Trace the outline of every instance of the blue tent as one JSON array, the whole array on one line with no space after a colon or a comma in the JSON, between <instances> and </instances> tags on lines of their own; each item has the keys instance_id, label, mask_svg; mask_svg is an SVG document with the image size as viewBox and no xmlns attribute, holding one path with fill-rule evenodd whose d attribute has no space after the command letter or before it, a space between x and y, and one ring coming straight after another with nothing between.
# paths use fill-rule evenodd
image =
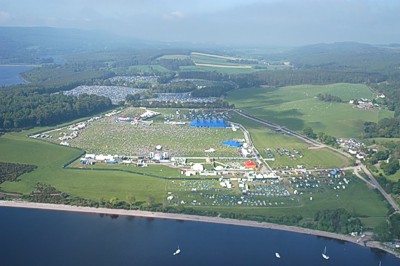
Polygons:
<instances>
[{"instance_id":1,"label":"blue tent","mask_svg":"<svg viewBox=\"0 0 400 266\"><path fill-rule=\"evenodd\" d=\"M201 119L203 118L197 119L196 117L190 124L190 126L194 127L198 127L215 128L224 128L229 127L229 123L228 123L223 119Z\"/></svg>"},{"instance_id":2,"label":"blue tent","mask_svg":"<svg viewBox=\"0 0 400 266\"><path fill-rule=\"evenodd\" d=\"M236 141L231 140L227 140L227 141L222 142L222 144L228 146L232 147L239 148L243 145L242 144Z\"/></svg>"}]
</instances>

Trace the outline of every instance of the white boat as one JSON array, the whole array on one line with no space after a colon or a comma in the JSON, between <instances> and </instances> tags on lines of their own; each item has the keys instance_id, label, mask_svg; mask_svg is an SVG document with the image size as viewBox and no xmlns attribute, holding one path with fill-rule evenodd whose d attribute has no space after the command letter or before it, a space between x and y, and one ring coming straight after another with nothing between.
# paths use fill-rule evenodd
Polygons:
<instances>
[{"instance_id":1,"label":"white boat","mask_svg":"<svg viewBox=\"0 0 400 266\"><path fill-rule=\"evenodd\" d=\"M330 258L326 253L326 248L327 250L326 245L323 254L322 252L322 256L325 260L329 260Z\"/></svg>"},{"instance_id":2,"label":"white boat","mask_svg":"<svg viewBox=\"0 0 400 266\"><path fill-rule=\"evenodd\" d=\"M177 249L173 254L174 256L180 254L181 250L180 251L179 245Z\"/></svg>"},{"instance_id":3,"label":"white boat","mask_svg":"<svg viewBox=\"0 0 400 266\"><path fill-rule=\"evenodd\" d=\"M277 252L275 252L275 257L279 259L281 258L280 254Z\"/></svg>"}]
</instances>

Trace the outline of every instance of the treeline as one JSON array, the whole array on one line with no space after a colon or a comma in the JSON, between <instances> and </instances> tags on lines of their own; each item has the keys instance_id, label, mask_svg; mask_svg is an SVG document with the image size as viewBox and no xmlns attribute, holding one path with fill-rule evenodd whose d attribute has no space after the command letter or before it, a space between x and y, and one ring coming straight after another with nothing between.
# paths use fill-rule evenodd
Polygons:
<instances>
[{"instance_id":1,"label":"treeline","mask_svg":"<svg viewBox=\"0 0 400 266\"><path fill-rule=\"evenodd\" d=\"M317 135L318 140L325 144L335 147L339 146L338 145L337 140L335 137L329 135L322 132L319 132Z\"/></svg>"},{"instance_id":2,"label":"treeline","mask_svg":"<svg viewBox=\"0 0 400 266\"><path fill-rule=\"evenodd\" d=\"M193 91L197 89L197 86L190 81L181 81L177 82L171 82L173 83L155 85L152 89L152 91L156 92L167 93L180 93L189 92Z\"/></svg>"},{"instance_id":3,"label":"treeline","mask_svg":"<svg viewBox=\"0 0 400 266\"><path fill-rule=\"evenodd\" d=\"M386 78L383 74L377 73L360 72L342 71L332 71L317 69L293 69L289 70L269 71L261 71L250 74L252 76L263 84L276 87L292 85L311 84L321 84L344 83L368 83L384 81Z\"/></svg>"},{"instance_id":4,"label":"treeline","mask_svg":"<svg viewBox=\"0 0 400 266\"><path fill-rule=\"evenodd\" d=\"M321 94L321 93L317 95L317 98L322 101L327 102L343 102L343 101L340 97L329 94Z\"/></svg>"},{"instance_id":5,"label":"treeline","mask_svg":"<svg viewBox=\"0 0 400 266\"><path fill-rule=\"evenodd\" d=\"M32 171L38 167L34 165L21 164L17 163L12 163L0 162L0 183L2 183L6 181L16 181L18 177L24 174Z\"/></svg>"},{"instance_id":6,"label":"treeline","mask_svg":"<svg viewBox=\"0 0 400 266\"><path fill-rule=\"evenodd\" d=\"M337 209L333 210L322 210L317 212L314 217L314 224L308 224L308 227L312 227L314 229L331 232L339 233L344 234L348 234L352 232L360 232L362 224L359 218L353 217L351 213L344 209Z\"/></svg>"},{"instance_id":7,"label":"treeline","mask_svg":"<svg viewBox=\"0 0 400 266\"><path fill-rule=\"evenodd\" d=\"M389 219L383 222L375 228L374 233L374 237L375 239L383 242L387 242L394 241L400 239L400 214L396 213L389 217Z\"/></svg>"},{"instance_id":8,"label":"treeline","mask_svg":"<svg viewBox=\"0 0 400 266\"><path fill-rule=\"evenodd\" d=\"M193 61L192 60L188 58L189 59L159 59L158 62L160 65L170 70L174 71L178 71L180 68L180 66L189 66L194 65Z\"/></svg>"},{"instance_id":9,"label":"treeline","mask_svg":"<svg viewBox=\"0 0 400 266\"><path fill-rule=\"evenodd\" d=\"M225 83L215 84L211 86L208 86L192 91L191 96L194 97L206 98L209 97L217 97L226 96L227 92L228 92L238 87L233 83L223 82Z\"/></svg>"},{"instance_id":10,"label":"treeline","mask_svg":"<svg viewBox=\"0 0 400 266\"><path fill-rule=\"evenodd\" d=\"M54 94L41 94L34 92L25 92L21 90L10 90L8 91L0 92L0 130L7 130L28 128L36 126L44 126L57 124L104 111L112 107L111 100L108 98L100 96L83 94L78 97L72 96L67 96L60 93Z\"/></svg>"},{"instance_id":11,"label":"treeline","mask_svg":"<svg viewBox=\"0 0 400 266\"><path fill-rule=\"evenodd\" d=\"M372 122L365 122L364 125L364 136L367 138L381 137L390 138L399 138L400 136L400 117L396 117L392 118L387 118L381 119L378 123Z\"/></svg>"},{"instance_id":12,"label":"treeline","mask_svg":"<svg viewBox=\"0 0 400 266\"><path fill-rule=\"evenodd\" d=\"M375 164L380 163L380 167L383 171L385 175L392 175L396 173L400 168L399 160L400 158L400 142L391 141L389 142L385 142L381 144L387 150L381 150L376 152L369 156L369 158L366 162L368 163L370 168L376 172L379 173L376 169ZM400 192L400 191L400 190L395 192Z\"/></svg>"},{"instance_id":13,"label":"treeline","mask_svg":"<svg viewBox=\"0 0 400 266\"><path fill-rule=\"evenodd\" d=\"M386 107L387 105L388 109L395 112L394 117L400 117L400 74L396 74L398 75L390 75L390 79L385 82L378 83L376 84L372 84L370 85L373 89L382 93L385 95Z\"/></svg>"},{"instance_id":14,"label":"treeline","mask_svg":"<svg viewBox=\"0 0 400 266\"><path fill-rule=\"evenodd\" d=\"M30 201L34 202L49 203L61 204L65 204L66 200L69 196L68 194L62 192L57 190L56 188L44 183L37 183L35 187L35 190L31 192L28 196L24 196Z\"/></svg>"},{"instance_id":15,"label":"treeline","mask_svg":"<svg viewBox=\"0 0 400 266\"><path fill-rule=\"evenodd\" d=\"M397 196L400 195L400 180L399 180L395 182L388 179L381 175L376 177L377 180L382 187L387 193L397 195Z\"/></svg>"},{"instance_id":16,"label":"treeline","mask_svg":"<svg viewBox=\"0 0 400 266\"><path fill-rule=\"evenodd\" d=\"M307 127L303 129L303 134L309 138L313 139L317 139L321 142L328 145L335 147L338 146L337 141L338 140L334 137L324 133L325 132L318 132L318 134L315 133L311 127Z\"/></svg>"},{"instance_id":17,"label":"treeline","mask_svg":"<svg viewBox=\"0 0 400 266\"><path fill-rule=\"evenodd\" d=\"M185 71L179 72L179 77L182 78L205 79L217 81L231 81L236 83L239 88L243 88L262 85L266 85L275 87L279 87L292 85L311 84L321 84L344 83L371 83L380 82L386 80L386 76L380 73L343 71L335 71L316 69L292 69L288 70L262 71L246 74L224 74L215 72L199 71Z\"/></svg>"}]
</instances>

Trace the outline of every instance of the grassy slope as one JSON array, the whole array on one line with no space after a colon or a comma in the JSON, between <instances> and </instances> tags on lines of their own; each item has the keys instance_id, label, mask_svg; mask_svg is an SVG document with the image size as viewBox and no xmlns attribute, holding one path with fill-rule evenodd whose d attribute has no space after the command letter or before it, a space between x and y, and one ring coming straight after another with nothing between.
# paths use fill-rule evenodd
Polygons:
<instances>
[{"instance_id":1,"label":"grassy slope","mask_svg":"<svg viewBox=\"0 0 400 266\"><path fill-rule=\"evenodd\" d=\"M45 142L25 138L22 134L8 134L0 138L0 160L7 162L17 162L34 164L38 166L37 170L22 176L20 182L6 182L0 185L2 190L13 192L29 193L34 189L36 182L42 182L50 184L60 190L68 193L72 195L93 199L117 197L124 200L130 195L134 195L139 200L145 200L147 196L153 195L156 201L161 201L165 196L159 192L163 191L164 185L159 179L149 178L143 176L122 172L100 171L83 171L67 169L63 169L62 165L72 158L79 155L81 151L70 148L60 146Z\"/></svg>"},{"instance_id":2,"label":"grassy slope","mask_svg":"<svg viewBox=\"0 0 400 266\"><path fill-rule=\"evenodd\" d=\"M300 131L307 126L311 126L315 132L323 131L328 134L339 137L357 137L361 134L362 128L363 121L372 121L376 122L380 118L393 116L392 112L385 110L367 110L369 111L354 109L350 104L344 103L331 103L323 102L315 98L319 93L326 93L338 96L347 101L352 98L359 98L363 97L372 98L372 93L365 85L355 84L333 84L324 86L310 85L292 86L280 88L254 88L237 90L230 93L227 100L233 103L238 107L258 117L286 126L291 129Z\"/></svg>"},{"instance_id":3,"label":"grassy slope","mask_svg":"<svg viewBox=\"0 0 400 266\"><path fill-rule=\"evenodd\" d=\"M323 193L315 193L307 195L303 195L301 199L302 204L298 207L287 207L249 208L237 207L233 208L225 207L216 207L215 210L237 213L241 213L271 217L297 215L301 215L307 219L312 219L317 211L327 209L344 208L353 213L360 216L368 216L366 217L361 217L366 226L371 227L375 226L386 219L387 208L387 204L377 192L368 189L364 183L360 180L353 178L353 183L345 190L338 193L334 189L327 190ZM308 200L310 196L314 197L312 201Z\"/></svg>"}]
</instances>

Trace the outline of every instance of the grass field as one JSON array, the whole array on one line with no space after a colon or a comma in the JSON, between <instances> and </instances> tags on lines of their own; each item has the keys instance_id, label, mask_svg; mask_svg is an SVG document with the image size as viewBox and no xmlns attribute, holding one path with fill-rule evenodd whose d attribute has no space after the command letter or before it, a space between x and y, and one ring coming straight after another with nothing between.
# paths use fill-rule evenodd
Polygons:
<instances>
[{"instance_id":1,"label":"grass field","mask_svg":"<svg viewBox=\"0 0 400 266\"><path fill-rule=\"evenodd\" d=\"M58 189L71 195L96 200L103 198L107 200L116 197L122 200L128 201L130 197L135 197L137 201L145 201L151 196L155 202L165 203L168 191L183 198L190 198L190 193L179 190L180 182L184 185L187 181L173 181L118 171L83 170L79 169L65 169L61 166L67 161L79 155L80 151L75 149L56 145L48 142L26 138L25 131L21 133L7 134L0 138L0 161L26 163L38 165L38 169L21 177L19 182L6 182L0 185L1 190L11 192L30 193L38 182L50 184ZM378 221L382 221L387 211L386 203L375 193L370 193L366 185L355 179L346 190L337 191L329 190L322 193L313 193L313 201L308 201L309 195L305 195L300 197L301 206L273 207L250 207L246 208L240 207L206 207L213 210L228 212L236 212L266 216L278 216L296 214L301 214L306 218L310 218L317 210L344 207L357 214L364 217L367 226L371 226ZM168 170L161 165L154 168L141 169L141 171L168 176L175 174L176 169Z\"/></svg>"},{"instance_id":2,"label":"grass field","mask_svg":"<svg viewBox=\"0 0 400 266\"><path fill-rule=\"evenodd\" d=\"M229 212L270 217L275 217L291 215L302 215L304 219L313 219L315 213L320 210L342 208L346 209L357 216L361 218L367 227L373 227L386 220L386 214L388 210L387 204L378 193L367 188L365 184L360 179L353 178L351 185L345 190L340 191L339 193L335 190L327 190L322 193L314 193L300 196L301 205L297 206L283 207L272 207L268 208L258 207L234 207L218 207L212 208L216 211L225 212ZM310 196L314 197L312 201L308 200ZM197 207L201 209L205 207Z\"/></svg>"},{"instance_id":3,"label":"grass field","mask_svg":"<svg viewBox=\"0 0 400 266\"><path fill-rule=\"evenodd\" d=\"M46 183L56 187L58 189L71 195L97 200L101 198L109 199L112 197L117 197L125 201L128 196L134 195L139 200L144 200L149 196L153 196L156 201L162 202L164 198L164 193L165 183L159 179L118 171L107 171L85 170L63 169L62 167L66 162L82 153L75 149L56 145L48 142L30 139L26 138L22 133L17 134L10 134L0 137L0 161L7 162L16 162L33 164L38 166L38 169L22 176L20 182L6 182L0 185L1 189L9 192L30 193L38 182Z\"/></svg>"},{"instance_id":4,"label":"grass field","mask_svg":"<svg viewBox=\"0 0 400 266\"><path fill-rule=\"evenodd\" d=\"M211 156L238 156L238 149L225 146L221 142L231 139L243 139L245 135L240 131L235 132L230 129L221 128L217 129L201 128L193 128L188 125L168 125L158 122L150 126L140 125L133 125L123 122L115 122L115 117L111 117L92 122L85 129L80 132L79 137L68 141L72 146L81 148L89 153L102 154L116 154L130 156L148 156L150 151L154 151L157 145L163 146L163 151L168 151L171 156L203 156L208 155L203 151L212 148L216 150ZM58 143L57 137L59 137L60 131L55 131L49 135L53 135L53 140ZM68 132L68 130L63 131Z\"/></svg>"},{"instance_id":5,"label":"grass field","mask_svg":"<svg viewBox=\"0 0 400 266\"><path fill-rule=\"evenodd\" d=\"M268 158L264 148L270 148L275 156L275 161L268 161L268 164L273 168L290 166L291 167L295 167L298 165L302 165L308 168L338 168L351 165L351 161L347 158L326 148L318 149L309 149L309 145L304 142L292 137L278 133L266 128L257 122L247 120L240 116L235 115L232 121L242 124L250 133L254 144L258 150L263 156L264 158ZM296 160L292 160L287 155L280 156L273 150L276 148L285 148L292 151L295 149L299 151L303 156L301 159L296 154Z\"/></svg>"},{"instance_id":6,"label":"grass field","mask_svg":"<svg viewBox=\"0 0 400 266\"><path fill-rule=\"evenodd\" d=\"M160 57L156 58L159 59L175 59L177 60L190 59L190 56L188 55L179 54L175 54L173 55L164 55Z\"/></svg>"},{"instance_id":7,"label":"grass field","mask_svg":"<svg viewBox=\"0 0 400 266\"><path fill-rule=\"evenodd\" d=\"M217 65L234 66L245 66L248 64L241 64L228 61L230 60L234 60L239 58L233 58L215 55L210 54L196 53L192 53L190 57L195 64L213 64Z\"/></svg>"},{"instance_id":8,"label":"grass field","mask_svg":"<svg viewBox=\"0 0 400 266\"><path fill-rule=\"evenodd\" d=\"M247 68L230 68L218 67L206 66L202 66L198 65L200 66L181 66L180 69L182 71L213 71L225 74L234 74L247 73L251 73L262 70L263 69Z\"/></svg>"},{"instance_id":9,"label":"grass field","mask_svg":"<svg viewBox=\"0 0 400 266\"><path fill-rule=\"evenodd\" d=\"M326 93L338 96L345 100L356 98L366 97L371 98L372 93L366 85L354 84L333 84L321 86L313 85L292 86L280 88L253 88L237 90L229 93L227 99L230 103L234 103L236 107L258 117L287 127L293 130L301 131L304 128L309 126L313 128L315 132L323 132L336 137L357 137L361 135L363 122L368 121L376 122L381 118L393 116L393 112L378 109L370 110L361 110L353 108L350 104L346 103L323 102L315 98L319 93Z\"/></svg>"}]
</instances>

